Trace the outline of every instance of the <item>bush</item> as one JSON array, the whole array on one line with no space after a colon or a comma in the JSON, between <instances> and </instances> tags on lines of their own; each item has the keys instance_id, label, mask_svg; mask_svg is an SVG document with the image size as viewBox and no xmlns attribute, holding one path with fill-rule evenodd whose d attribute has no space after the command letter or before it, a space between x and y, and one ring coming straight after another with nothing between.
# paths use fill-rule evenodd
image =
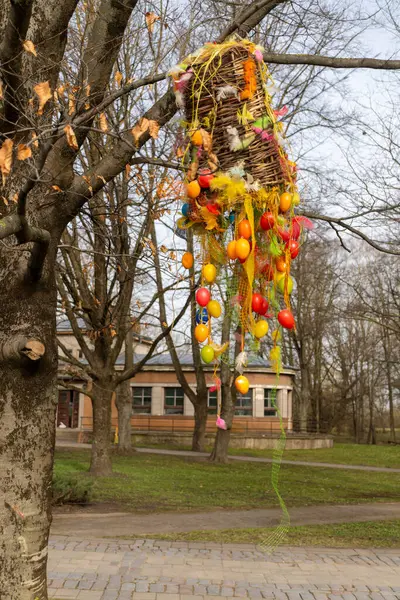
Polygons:
<instances>
[{"instance_id":1,"label":"bush","mask_svg":"<svg viewBox=\"0 0 400 600\"><path fill-rule=\"evenodd\" d=\"M91 501L93 482L90 478L78 477L70 475L63 475L55 473L53 477L52 490L53 495L52 500L53 505L72 504L85 504Z\"/></svg>"}]
</instances>

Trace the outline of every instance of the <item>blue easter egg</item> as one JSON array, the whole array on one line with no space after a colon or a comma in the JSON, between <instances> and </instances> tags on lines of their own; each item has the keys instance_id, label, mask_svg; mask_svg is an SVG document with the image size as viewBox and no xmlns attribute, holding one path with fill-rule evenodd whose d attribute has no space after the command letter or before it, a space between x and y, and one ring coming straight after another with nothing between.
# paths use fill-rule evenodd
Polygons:
<instances>
[{"instance_id":1,"label":"blue easter egg","mask_svg":"<svg viewBox=\"0 0 400 600\"><path fill-rule=\"evenodd\" d=\"M187 217L189 212L189 205L188 203L184 203L182 207L182 212L183 216Z\"/></svg>"},{"instance_id":2,"label":"blue easter egg","mask_svg":"<svg viewBox=\"0 0 400 600\"><path fill-rule=\"evenodd\" d=\"M196 323L197 325L201 324L205 324L207 323L209 318L208 315L207 309L204 307L204 308L197 310L196 315L196 319L195 317Z\"/></svg>"},{"instance_id":3,"label":"blue easter egg","mask_svg":"<svg viewBox=\"0 0 400 600\"><path fill-rule=\"evenodd\" d=\"M236 214L232 213L229 216L229 221L232 225L234 223L235 219L235 215Z\"/></svg>"}]
</instances>

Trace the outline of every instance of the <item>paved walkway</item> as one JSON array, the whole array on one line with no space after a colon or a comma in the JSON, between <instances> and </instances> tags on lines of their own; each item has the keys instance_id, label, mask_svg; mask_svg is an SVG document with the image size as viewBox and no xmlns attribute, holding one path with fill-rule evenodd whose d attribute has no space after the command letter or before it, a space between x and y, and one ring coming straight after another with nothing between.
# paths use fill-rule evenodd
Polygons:
<instances>
[{"instance_id":1,"label":"paved walkway","mask_svg":"<svg viewBox=\"0 0 400 600\"><path fill-rule=\"evenodd\" d=\"M81 513L54 513L51 533L59 535L74 535L87 539L101 537L109 532L114 536L135 536L145 534L149 535L157 533L181 532L197 530L214 530L236 528L272 527L279 523L281 516L281 511L278 507L273 509L231 510L198 513L170 512L149 514L127 513L111 513L99 514L82 511ZM325 505L290 508L291 525L307 525L400 519L400 503L377 503L357 505Z\"/></svg>"},{"instance_id":2,"label":"paved walkway","mask_svg":"<svg viewBox=\"0 0 400 600\"><path fill-rule=\"evenodd\" d=\"M282 460L281 464L300 466L324 468L337 469L378 472L395 473L400 473L400 468L392 468L368 466L316 462L298 461ZM159 454L157 455L185 456L199 458L208 457L210 453L205 453L177 450L171 450L148 448L134 448L137 452L142 453ZM273 459L269 458L264 458L245 456L229 455L229 460L250 462L273 463ZM91 444L83 444L75 442L63 441L56 441L56 446L60 447L81 448L91 449Z\"/></svg>"},{"instance_id":3,"label":"paved walkway","mask_svg":"<svg viewBox=\"0 0 400 600\"><path fill-rule=\"evenodd\" d=\"M350 550L280 547L271 555L264 554L253 545L232 545L174 542L161 542L133 539L129 541L99 539L90 541L80 538L53 536L50 541L49 566L49 586L50 598L78 600L226 600L231 597L244 599L313 600L400 600L400 550Z\"/></svg>"}]
</instances>

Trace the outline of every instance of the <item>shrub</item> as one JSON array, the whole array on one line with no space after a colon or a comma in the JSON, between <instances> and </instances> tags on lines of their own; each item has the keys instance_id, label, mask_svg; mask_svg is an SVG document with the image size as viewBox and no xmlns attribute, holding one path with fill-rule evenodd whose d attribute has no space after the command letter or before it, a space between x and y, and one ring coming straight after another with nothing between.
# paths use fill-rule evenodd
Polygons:
<instances>
[{"instance_id":1,"label":"shrub","mask_svg":"<svg viewBox=\"0 0 400 600\"><path fill-rule=\"evenodd\" d=\"M53 505L72 504L85 504L90 502L93 484L93 480L87 478L55 473L53 476L52 491L53 495L52 499Z\"/></svg>"}]
</instances>

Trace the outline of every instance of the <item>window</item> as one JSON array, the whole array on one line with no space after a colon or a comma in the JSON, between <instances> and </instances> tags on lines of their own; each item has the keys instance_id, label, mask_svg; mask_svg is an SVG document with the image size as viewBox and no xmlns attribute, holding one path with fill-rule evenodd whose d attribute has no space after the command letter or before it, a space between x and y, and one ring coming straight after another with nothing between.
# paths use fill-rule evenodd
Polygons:
<instances>
[{"instance_id":1,"label":"window","mask_svg":"<svg viewBox=\"0 0 400 600\"><path fill-rule=\"evenodd\" d=\"M184 394L183 389L179 388L172 387L170 388L165 388L165 414L170 415L183 414Z\"/></svg>"},{"instance_id":2,"label":"window","mask_svg":"<svg viewBox=\"0 0 400 600\"><path fill-rule=\"evenodd\" d=\"M246 394L237 394L237 399L236 403L235 414L239 416L252 416L253 411L252 390L250 388Z\"/></svg>"},{"instance_id":3,"label":"window","mask_svg":"<svg viewBox=\"0 0 400 600\"><path fill-rule=\"evenodd\" d=\"M266 388L264 390L264 416L269 416L276 417L277 413L275 405L277 393L276 389Z\"/></svg>"},{"instance_id":4,"label":"window","mask_svg":"<svg viewBox=\"0 0 400 600\"><path fill-rule=\"evenodd\" d=\"M151 414L152 388L150 387L132 387L132 414Z\"/></svg>"},{"instance_id":5,"label":"window","mask_svg":"<svg viewBox=\"0 0 400 600\"><path fill-rule=\"evenodd\" d=\"M212 391L208 390L208 414L217 414L217 407L218 403L217 398L217 391Z\"/></svg>"}]
</instances>

